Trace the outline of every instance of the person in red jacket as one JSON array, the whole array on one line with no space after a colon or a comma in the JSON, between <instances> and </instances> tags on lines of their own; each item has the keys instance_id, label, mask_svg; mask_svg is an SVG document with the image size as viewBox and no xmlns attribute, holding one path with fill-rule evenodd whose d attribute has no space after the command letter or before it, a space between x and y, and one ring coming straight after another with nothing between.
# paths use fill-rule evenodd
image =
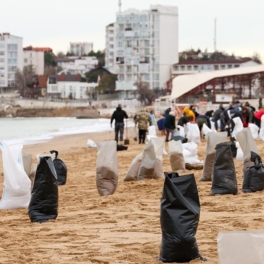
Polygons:
<instances>
[{"instance_id":1,"label":"person in red jacket","mask_svg":"<svg viewBox=\"0 0 264 264\"><path fill-rule=\"evenodd\" d=\"M260 110L254 114L254 121L256 125L260 128L261 124L261 118L263 114L264 116L264 110L262 110L264 109Z\"/></svg>"}]
</instances>

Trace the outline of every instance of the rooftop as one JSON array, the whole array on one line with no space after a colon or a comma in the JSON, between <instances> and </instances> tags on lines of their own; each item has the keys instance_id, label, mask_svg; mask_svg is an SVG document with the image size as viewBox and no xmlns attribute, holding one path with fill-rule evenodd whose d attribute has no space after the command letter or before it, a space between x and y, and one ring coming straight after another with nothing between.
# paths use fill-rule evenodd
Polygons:
<instances>
[{"instance_id":1,"label":"rooftop","mask_svg":"<svg viewBox=\"0 0 264 264\"><path fill-rule=\"evenodd\" d=\"M247 62L252 61L252 59L248 59L242 60L232 59L234 60L208 60L204 61L200 60L190 60L182 61L178 63L173 65L173 66L182 65L197 65L220 64L239 64Z\"/></svg>"}]
</instances>

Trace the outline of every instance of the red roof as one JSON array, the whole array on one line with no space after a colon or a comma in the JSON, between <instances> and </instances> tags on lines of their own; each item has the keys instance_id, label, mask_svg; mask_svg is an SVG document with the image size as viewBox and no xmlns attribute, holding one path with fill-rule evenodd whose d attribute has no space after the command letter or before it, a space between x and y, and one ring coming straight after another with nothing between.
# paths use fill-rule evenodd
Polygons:
<instances>
[{"instance_id":1,"label":"red roof","mask_svg":"<svg viewBox=\"0 0 264 264\"><path fill-rule=\"evenodd\" d=\"M35 51L51 52L52 52L52 49L48 47L35 47L29 46L25 48L23 48L23 50L30 51L30 50Z\"/></svg>"},{"instance_id":2,"label":"red roof","mask_svg":"<svg viewBox=\"0 0 264 264\"><path fill-rule=\"evenodd\" d=\"M190 60L182 61L177 64L174 64L174 66L181 65L204 65L221 64L239 64L244 63L250 61L252 61L252 59L239 60L233 59L235 60L209 60L205 61L197 60Z\"/></svg>"}]
</instances>

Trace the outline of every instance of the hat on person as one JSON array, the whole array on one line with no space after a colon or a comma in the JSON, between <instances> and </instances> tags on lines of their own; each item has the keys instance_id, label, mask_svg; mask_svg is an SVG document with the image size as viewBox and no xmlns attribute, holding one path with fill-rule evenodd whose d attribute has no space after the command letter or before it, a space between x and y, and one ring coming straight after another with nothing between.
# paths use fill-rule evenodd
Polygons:
<instances>
[{"instance_id":1,"label":"hat on person","mask_svg":"<svg viewBox=\"0 0 264 264\"><path fill-rule=\"evenodd\" d=\"M120 104L118 104L118 107L122 108L122 105Z\"/></svg>"},{"instance_id":2,"label":"hat on person","mask_svg":"<svg viewBox=\"0 0 264 264\"><path fill-rule=\"evenodd\" d=\"M174 116L175 116L175 115L174 111L172 111L168 114Z\"/></svg>"}]
</instances>

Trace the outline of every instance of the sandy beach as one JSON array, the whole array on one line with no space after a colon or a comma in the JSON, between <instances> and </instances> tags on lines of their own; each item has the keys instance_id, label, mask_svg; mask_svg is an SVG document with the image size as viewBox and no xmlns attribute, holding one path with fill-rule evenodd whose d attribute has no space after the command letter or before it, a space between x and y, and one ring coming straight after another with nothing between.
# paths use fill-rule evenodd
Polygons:
<instances>
[{"instance_id":1,"label":"sandy beach","mask_svg":"<svg viewBox=\"0 0 264 264\"><path fill-rule=\"evenodd\" d=\"M68 168L68 177L66 186L59 186L59 214L56 220L41 224L31 223L26 209L0 211L0 231L1 235L0 254L0 263L23 263L63 263L68 264L81 263L85 264L94 263L110 264L114 263L123 264L137 263L144 264L156 263L159 256L161 236L160 221L160 199L163 186L163 180L146 180L134 182L123 182L124 177L134 157L143 150L144 145L140 145L132 140L132 131L130 131L130 143L127 151L118 152L119 180L117 189L113 196L100 197L96 188L95 175L95 167L97 155L97 149L87 149L87 141L89 137L95 141L110 140L114 138L113 132L107 132L96 134L86 134L58 137L44 143L25 146L23 152L33 154L33 164L37 163L34 155L55 149L59 151L59 156L66 164ZM201 212L200 221L196 237L201 254L209 260L205 263L212 264L218 263L217 238L219 231L264 229L264 203L263 192L248 194L243 194L241 190L242 180L242 163L235 160L239 192L238 195L211 196L211 182L198 182L203 171L186 171L185 175L194 172L198 187L201 206ZM199 160L204 160L206 143L204 139L198 147ZM171 171L168 156L163 156L163 171ZM256 143L261 156L264 158L264 143L257 138ZM2 158L0 154L0 187L3 188L3 171ZM191 263L202 263L199 259Z\"/></svg>"}]
</instances>

